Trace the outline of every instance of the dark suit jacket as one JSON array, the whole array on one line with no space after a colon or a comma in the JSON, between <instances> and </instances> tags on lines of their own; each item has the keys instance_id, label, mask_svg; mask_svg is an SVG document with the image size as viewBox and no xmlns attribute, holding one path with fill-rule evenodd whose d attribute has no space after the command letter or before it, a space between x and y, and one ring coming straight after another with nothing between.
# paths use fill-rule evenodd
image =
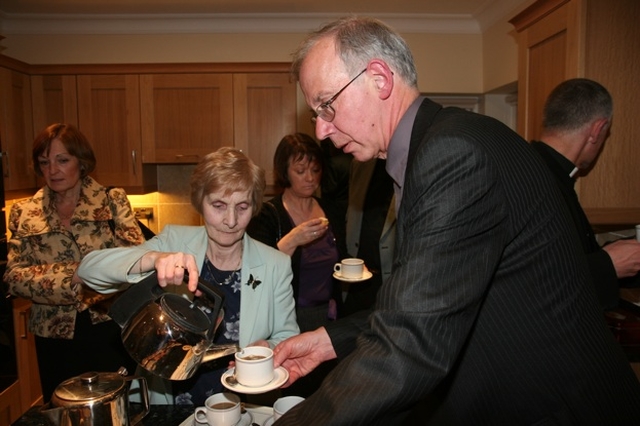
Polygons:
<instances>
[{"instance_id":1,"label":"dark suit jacket","mask_svg":"<svg viewBox=\"0 0 640 426\"><path fill-rule=\"evenodd\" d=\"M402 425L406 411L426 399L439 409L438 415L457 425L603 424L640 424L640 385L606 325L589 281L587 264L552 176L530 146L511 130L494 119L455 108L443 108L427 99L421 105L413 127L410 150L397 225L397 241L393 274L380 290L376 308L364 325L351 316L327 328L341 361L316 393L279 420L278 425ZM414 424L428 424L424 417Z\"/></svg>"},{"instance_id":2,"label":"dark suit jacket","mask_svg":"<svg viewBox=\"0 0 640 426\"><path fill-rule=\"evenodd\" d=\"M572 218L572 222L578 234L583 249L586 254L594 286L603 310L609 310L618 306L619 292L618 278L612 260L608 254L598 243L592 228L580 204L574 188L574 179L568 176L573 168L573 164L550 146L534 140L531 145L538 153L554 176L561 193Z\"/></svg>"}]
</instances>

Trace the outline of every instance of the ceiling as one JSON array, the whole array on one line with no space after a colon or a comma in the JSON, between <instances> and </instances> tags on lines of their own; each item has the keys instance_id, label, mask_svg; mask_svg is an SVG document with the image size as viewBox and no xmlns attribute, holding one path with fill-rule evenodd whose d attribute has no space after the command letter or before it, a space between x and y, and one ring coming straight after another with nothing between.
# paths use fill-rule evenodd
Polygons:
<instances>
[{"instance_id":1,"label":"ceiling","mask_svg":"<svg viewBox=\"0 0 640 426\"><path fill-rule=\"evenodd\" d=\"M273 31L306 31L317 27L318 23L351 13L380 17L400 31L453 32L479 32L507 14L521 9L534 0L324 0L0 0L0 32L6 34L22 34L34 31L42 33L47 31L47 26L64 26L68 32L81 20L84 24L82 31L91 32L90 22L95 23L94 32L109 32L106 20L119 22L118 28L113 28L114 33L120 31L124 21L135 31L136 25L144 31L149 21L158 21L177 20L191 24L196 21L195 30L199 30L197 20L223 18L227 21L250 18L252 30L263 31L271 23ZM399 21L408 27L398 28ZM234 24L222 30L234 29ZM238 32L248 29L238 27Z\"/></svg>"},{"instance_id":2,"label":"ceiling","mask_svg":"<svg viewBox=\"0 0 640 426\"><path fill-rule=\"evenodd\" d=\"M251 14L256 13L321 13L342 14L346 13L419 14L450 14L474 16L491 7L495 7L499 3L510 3L517 5L523 1L514 0L503 2L496 0L352 0L346 2L342 0L182 0L0 0L0 11L10 14L94 14L142 14L215 13Z\"/></svg>"}]
</instances>

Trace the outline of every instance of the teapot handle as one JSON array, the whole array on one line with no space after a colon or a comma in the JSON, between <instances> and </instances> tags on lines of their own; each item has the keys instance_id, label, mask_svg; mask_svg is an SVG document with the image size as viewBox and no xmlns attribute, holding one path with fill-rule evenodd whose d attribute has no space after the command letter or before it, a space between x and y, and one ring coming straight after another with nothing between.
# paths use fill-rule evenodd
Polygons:
<instances>
[{"instance_id":1,"label":"teapot handle","mask_svg":"<svg viewBox=\"0 0 640 426\"><path fill-rule=\"evenodd\" d=\"M130 382L137 379L140 385L140 389L141 397L144 408L142 412L137 413L134 417L130 419L129 424L134 425L140 422L148 413L150 409L149 395L147 382L145 378L141 376L134 376L130 377L127 377L124 379ZM131 391L131 388L128 390Z\"/></svg>"},{"instance_id":2,"label":"teapot handle","mask_svg":"<svg viewBox=\"0 0 640 426\"><path fill-rule=\"evenodd\" d=\"M212 320L211 323L211 327L207 334L208 340L212 340L218 324L217 319L223 305L225 297L224 293L213 285L199 277L197 287L213 304L213 311L211 315ZM188 281L189 276L187 271L185 269L184 278L184 282Z\"/></svg>"}]
</instances>

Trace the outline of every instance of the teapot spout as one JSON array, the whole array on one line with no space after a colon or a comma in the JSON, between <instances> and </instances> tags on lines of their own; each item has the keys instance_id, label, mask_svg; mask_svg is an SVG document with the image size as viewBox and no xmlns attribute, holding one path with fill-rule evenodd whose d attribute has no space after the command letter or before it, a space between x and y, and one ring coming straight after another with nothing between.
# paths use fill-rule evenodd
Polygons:
<instances>
[{"instance_id":1,"label":"teapot spout","mask_svg":"<svg viewBox=\"0 0 640 426\"><path fill-rule=\"evenodd\" d=\"M207 362L227 356L235 353L240 351L240 347L236 344L223 344L221 345L213 345L207 349L204 355L202 362Z\"/></svg>"}]
</instances>

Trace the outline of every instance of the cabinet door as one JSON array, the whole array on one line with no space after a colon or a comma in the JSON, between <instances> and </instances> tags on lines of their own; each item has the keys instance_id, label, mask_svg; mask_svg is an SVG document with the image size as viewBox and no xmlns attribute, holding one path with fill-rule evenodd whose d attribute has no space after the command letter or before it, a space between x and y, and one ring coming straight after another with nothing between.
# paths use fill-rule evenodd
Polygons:
<instances>
[{"instance_id":1,"label":"cabinet door","mask_svg":"<svg viewBox=\"0 0 640 426\"><path fill-rule=\"evenodd\" d=\"M13 316L15 335L16 351L18 371L18 381L20 389L20 397L22 412L26 411L32 406L42 402L40 379L35 348L35 337L28 331L27 324L31 302L20 298L13 299Z\"/></svg>"},{"instance_id":2,"label":"cabinet door","mask_svg":"<svg viewBox=\"0 0 640 426\"><path fill-rule=\"evenodd\" d=\"M544 10L530 11L511 21L517 28L529 24L532 14L545 16L523 29L518 35L519 52L518 111L518 132L527 140L538 140L542 129L542 112L545 101L553 88L566 79L577 76L579 56L579 39L578 22L572 18L576 13L576 3L565 0L554 0L536 3L531 9L536 7Z\"/></svg>"},{"instance_id":3,"label":"cabinet door","mask_svg":"<svg viewBox=\"0 0 640 426\"><path fill-rule=\"evenodd\" d=\"M2 149L4 184L5 191L25 191L25 196L33 193L36 188L36 178L31 166L32 162L31 158L33 141L30 84L29 76L25 74L0 67L0 92L2 96L0 100L0 137Z\"/></svg>"},{"instance_id":4,"label":"cabinet door","mask_svg":"<svg viewBox=\"0 0 640 426\"><path fill-rule=\"evenodd\" d=\"M78 114L79 128L89 140L95 152L97 162L96 169L92 174L102 185L124 187L128 193L139 193L153 191L157 188L155 168L143 167L140 154L141 148L139 84L137 75L78 75L77 79L78 91Z\"/></svg>"},{"instance_id":5,"label":"cabinet door","mask_svg":"<svg viewBox=\"0 0 640 426\"><path fill-rule=\"evenodd\" d=\"M236 147L243 150L255 163L266 170L267 185L273 185L273 157L277 146L284 135L296 132L296 84L292 82L288 73L248 73L244 74L234 74L234 138Z\"/></svg>"},{"instance_id":6,"label":"cabinet door","mask_svg":"<svg viewBox=\"0 0 640 426\"><path fill-rule=\"evenodd\" d=\"M19 382L17 380L2 392L0 394L0 426L8 426L15 422L23 412L20 402L20 391Z\"/></svg>"},{"instance_id":7,"label":"cabinet door","mask_svg":"<svg viewBox=\"0 0 640 426\"><path fill-rule=\"evenodd\" d=\"M233 102L231 74L166 74L144 75L140 77L141 95L143 162L156 163L196 163L205 155L220 147L233 145Z\"/></svg>"},{"instance_id":8,"label":"cabinet door","mask_svg":"<svg viewBox=\"0 0 640 426\"><path fill-rule=\"evenodd\" d=\"M64 123L78 126L77 96L76 83L76 77L72 75L31 75L31 86L33 117L33 126L34 136L51 124L56 123Z\"/></svg>"}]
</instances>

